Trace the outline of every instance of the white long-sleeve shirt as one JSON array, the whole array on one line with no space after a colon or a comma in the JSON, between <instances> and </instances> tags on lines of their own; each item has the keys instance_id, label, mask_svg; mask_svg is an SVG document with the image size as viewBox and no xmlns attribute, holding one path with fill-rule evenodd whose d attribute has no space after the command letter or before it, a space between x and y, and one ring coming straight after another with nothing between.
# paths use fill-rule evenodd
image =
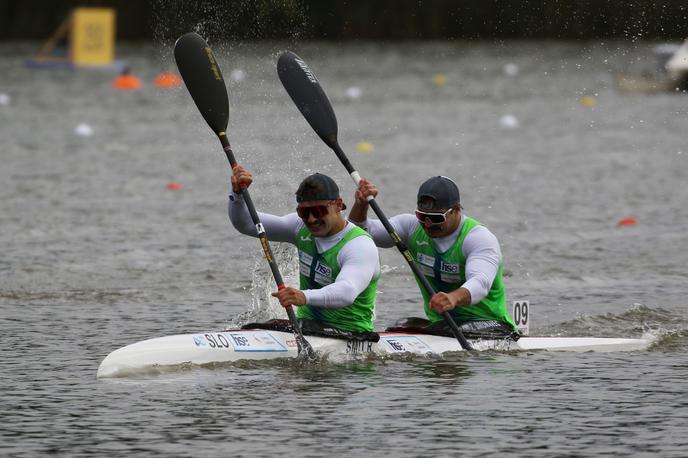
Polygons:
<instances>
[{"instance_id":1,"label":"white long-sleeve shirt","mask_svg":"<svg viewBox=\"0 0 688 458\"><path fill-rule=\"evenodd\" d=\"M462 245L462 252L466 259L466 265L465 269L466 281L461 287L467 288L471 295L471 304L477 304L487 296L494 280L502 260L502 255L498 240L485 226L478 225L467 234ZM390 218L389 221L404 243L408 246L410 237L420 225L415 215L409 214L401 214ZM381 222L375 219L368 219L361 222L353 222L369 232L377 246L385 248L393 247L394 243ZM446 252L457 240L466 217L462 214L459 226L453 233L444 237L433 238L436 248L442 253Z\"/></svg>"},{"instance_id":2,"label":"white long-sleeve shirt","mask_svg":"<svg viewBox=\"0 0 688 458\"><path fill-rule=\"evenodd\" d=\"M356 298L369 284L372 279L380 274L379 254L376 245L370 237L362 236L353 239L346 243L339 252L337 258L341 270L333 283L318 289L311 289L303 290L308 305L329 308L340 308L352 304ZM296 244L296 238L299 231L304 225L302 219L295 213L279 216L258 212L259 218L264 227L268 240ZM228 211L230 220L235 228L241 233L255 237L258 235L242 196L237 194L231 193L229 197L229 206ZM313 237L318 253L323 253L341 241L344 236L355 226L351 223L347 223L343 230L329 237Z\"/></svg>"}]
</instances>

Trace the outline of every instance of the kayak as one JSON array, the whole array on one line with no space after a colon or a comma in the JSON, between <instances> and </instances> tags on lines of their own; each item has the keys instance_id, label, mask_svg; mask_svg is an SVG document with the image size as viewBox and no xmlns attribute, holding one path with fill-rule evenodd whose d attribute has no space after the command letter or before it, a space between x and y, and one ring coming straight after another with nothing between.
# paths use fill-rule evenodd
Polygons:
<instances>
[{"instance_id":1,"label":"kayak","mask_svg":"<svg viewBox=\"0 0 688 458\"><path fill-rule=\"evenodd\" d=\"M298 351L294 334L288 332L259 329L237 329L203 333L175 335L150 339L125 346L109 354L100 364L97 374L98 378L125 376L141 370L165 366L228 363L244 360L261 360L298 357ZM330 360L341 361L368 355L381 357L407 354L424 356L463 351L456 338L424 334L400 332L381 332L379 341L348 340L319 336L305 336L317 354ZM526 336L515 341L509 338L501 339L476 339L470 341L476 351L526 351L533 350L595 352L644 350L651 344L652 338L553 337L536 337Z\"/></svg>"},{"instance_id":2,"label":"kayak","mask_svg":"<svg viewBox=\"0 0 688 458\"><path fill-rule=\"evenodd\" d=\"M101 363L97 372L97 378L119 377L159 368L183 365L205 365L253 360L285 359L298 357L298 348L294 334L283 330L263 329L231 329L228 330L176 335L149 339L128 345L112 352ZM379 341L352 339L307 335L307 340L319 356L335 362L370 356L386 357L396 355L439 356L449 352L464 351L456 338L413 332L379 332ZM475 351L530 351L535 350L584 352L588 351L603 352L644 350L650 346L655 338L649 334L639 338L576 337L536 337L528 335L532 315L529 300L518 300L511 304L511 316L522 337L517 340L506 338L488 339L468 339Z\"/></svg>"}]
</instances>

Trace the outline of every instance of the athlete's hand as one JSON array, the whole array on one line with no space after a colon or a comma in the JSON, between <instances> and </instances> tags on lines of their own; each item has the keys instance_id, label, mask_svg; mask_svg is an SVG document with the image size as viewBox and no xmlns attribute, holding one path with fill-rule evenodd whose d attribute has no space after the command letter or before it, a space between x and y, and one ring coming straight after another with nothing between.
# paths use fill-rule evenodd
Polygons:
<instances>
[{"instance_id":1,"label":"athlete's hand","mask_svg":"<svg viewBox=\"0 0 688 458\"><path fill-rule=\"evenodd\" d=\"M459 306L465 306L470 305L472 301L470 291L463 287L461 287L449 293L441 292L435 293L430 300L429 305L431 309L439 313L443 313L451 310Z\"/></svg>"},{"instance_id":2,"label":"athlete's hand","mask_svg":"<svg viewBox=\"0 0 688 458\"><path fill-rule=\"evenodd\" d=\"M232 169L232 175L231 180L232 188L233 192L238 193L242 188L245 189L249 187L253 180L252 174L240 165L236 164Z\"/></svg>"},{"instance_id":3,"label":"athlete's hand","mask_svg":"<svg viewBox=\"0 0 688 458\"><path fill-rule=\"evenodd\" d=\"M378 194L378 190L376 186L371 182L364 178L359 181L358 189L356 190L355 197L357 203L365 205L368 203L367 198L368 196L372 196L374 199Z\"/></svg>"},{"instance_id":4,"label":"athlete's hand","mask_svg":"<svg viewBox=\"0 0 688 458\"><path fill-rule=\"evenodd\" d=\"M438 292L432 296L429 303L429 307L433 310L439 313L443 313L451 310L455 308L456 304L453 299L450 295L444 292Z\"/></svg>"},{"instance_id":5,"label":"athlete's hand","mask_svg":"<svg viewBox=\"0 0 688 458\"><path fill-rule=\"evenodd\" d=\"M284 307L294 305L298 306L306 304L306 297L304 293L298 289L289 287L286 287L281 290L272 293L271 295L279 300L281 305Z\"/></svg>"}]
</instances>

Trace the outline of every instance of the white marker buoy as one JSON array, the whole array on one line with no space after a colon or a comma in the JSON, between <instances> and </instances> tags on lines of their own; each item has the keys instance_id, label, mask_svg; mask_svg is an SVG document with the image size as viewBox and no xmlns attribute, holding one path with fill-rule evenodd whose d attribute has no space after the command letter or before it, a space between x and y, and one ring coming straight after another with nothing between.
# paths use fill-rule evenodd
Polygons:
<instances>
[{"instance_id":1,"label":"white marker buoy","mask_svg":"<svg viewBox=\"0 0 688 458\"><path fill-rule=\"evenodd\" d=\"M78 136L85 137L89 137L93 135L93 128L89 125L85 123L79 123L74 130L74 133Z\"/></svg>"},{"instance_id":2,"label":"white marker buoy","mask_svg":"<svg viewBox=\"0 0 688 458\"><path fill-rule=\"evenodd\" d=\"M2 93L0 93L0 106L8 106L11 102L11 98L8 94Z\"/></svg>"},{"instance_id":3,"label":"white marker buoy","mask_svg":"<svg viewBox=\"0 0 688 458\"><path fill-rule=\"evenodd\" d=\"M235 82L240 82L244 80L246 76L246 73L241 69L235 69L231 71L230 76L231 80Z\"/></svg>"},{"instance_id":4,"label":"white marker buoy","mask_svg":"<svg viewBox=\"0 0 688 458\"><path fill-rule=\"evenodd\" d=\"M499 121L501 126L504 128L513 129L518 127L519 123L518 119L514 116L510 114L509 114L502 116Z\"/></svg>"},{"instance_id":5,"label":"white marker buoy","mask_svg":"<svg viewBox=\"0 0 688 458\"><path fill-rule=\"evenodd\" d=\"M355 86L351 86L346 89L346 96L351 99L357 99L361 96L362 92L361 89Z\"/></svg>"},{"instance_id":6,"label":"white marker buoy","mask_svg":"<svg viewBox=\"0 0 688 458\"><path fill-rule=\"evenodd\" d=\"M519 66L513 63L509 63L505 65L504 65L503 69L504 73L508 76L517 76L520 71Z\"/></svg>"}]
</instances>

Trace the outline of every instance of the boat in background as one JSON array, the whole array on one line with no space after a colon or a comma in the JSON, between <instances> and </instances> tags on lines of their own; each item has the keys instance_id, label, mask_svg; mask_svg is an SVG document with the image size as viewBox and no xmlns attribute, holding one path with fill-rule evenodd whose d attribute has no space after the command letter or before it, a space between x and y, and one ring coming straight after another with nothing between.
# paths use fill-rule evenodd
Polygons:
<instances>
[{"instance_id":1,"label":"boat in background","mask_svg":"<svg viewBox=\"0 0 688 458\"><path fill-rule=\"evenodd\" d=\"M672 80L676 82L678 86L685 89L688 85L688 40L686 40L674 53L666 63L666 70Z\"/></svg>"},{"instance_id":2,"label":"boat in background","mask_svg":"<svg viewBox=\"0 0 688 458\"><path fill-rule=\"evenodd\" d=\"M645 64L643 70L630 73L614 73L614 82L616 90L621 93L630 94L639 93L648 94L672 92L682 92L688 90L688 40L682 44L670 43L664 43L653 47L652 52L654 56L654 61L648 59L642 60ZM647 65L654 62L650 67Z\"/></svg>"},{"instance_id":3,"label":"boat in background","mask_svg":"<svg viewBox=\"0 0 688 458\"><path fill-rule=\"evenodd\" d=\"M292 333L262 329L235 329L230 330L159 337L131 344L110 353L101 363L97 372L97 378L121 377L168 366L228 363L244 360L261 360L298 357L297 341ZM399 355L437 356L450 352L464 351L456 338L410 332L380 332L378 342L373 341L316 336L305 336L319 356L336 362L369 355L384 357ZM530 309L528 301L517 301L512 304L512 316L524 337L514 340L510 338L488 339L469 339L475 351L530 351L539 350L550 351L599 352L644 350L650 346L654 339L651 335L635 338L571 337L537 337L527 336L530 318Z\"/></svg>"}]
</instances>

